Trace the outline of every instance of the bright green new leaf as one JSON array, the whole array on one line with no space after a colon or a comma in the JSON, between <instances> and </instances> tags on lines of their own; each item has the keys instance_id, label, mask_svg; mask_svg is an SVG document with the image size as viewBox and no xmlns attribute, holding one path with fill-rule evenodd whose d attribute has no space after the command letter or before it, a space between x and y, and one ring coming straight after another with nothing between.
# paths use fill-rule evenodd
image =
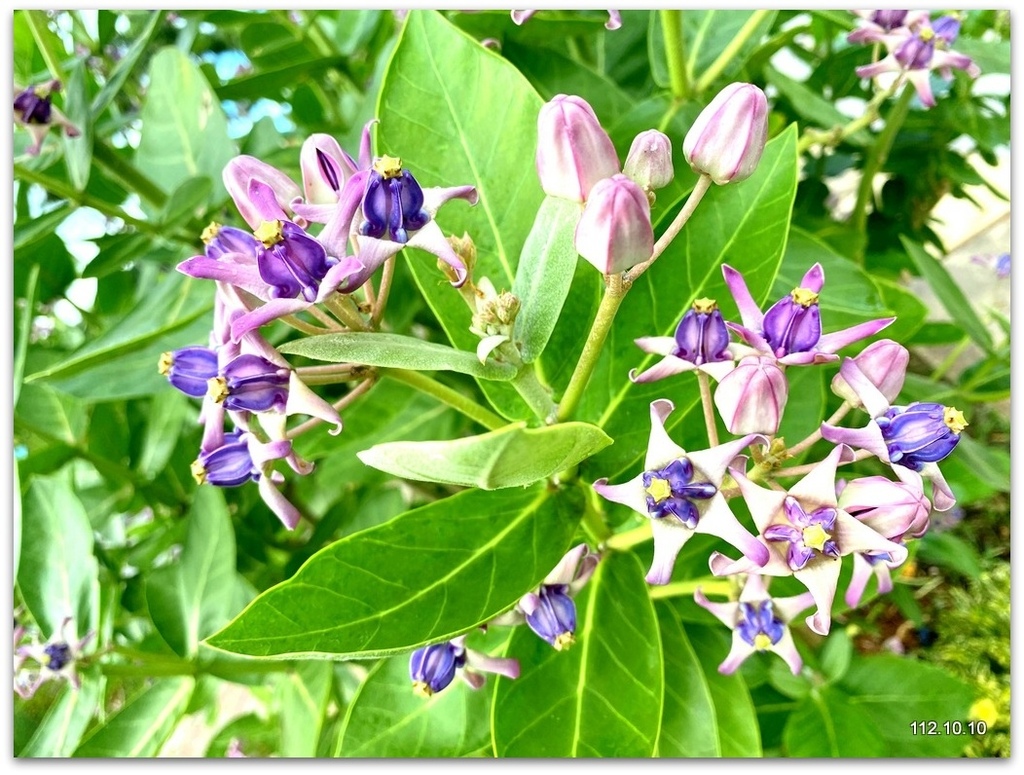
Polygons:
<instances>
[{"instance_id":1,"label":"bright green new leaf","mask_svg":"<svg viewBox=\"0 0 1024 775\"><path fill-rule=\"evenodd\" d=\"M123 705L102 723L92 729L72 754L77 758L126 758L155 757L169 738L186 711L195 683L192 677L181 676L161 679L146 686L125 701Z\"/></svg>"},{"instance_id":2,"label":"bright green new leaf","mask_svg":"<svg viewBox=\"0 0 1024 775\"><path fill-rule=\"evenodd\" d=\"M664 684L661 646L656 616L639 560L631 554L610 553L601 560L593 577L576 598L577 620L576 643L566 651L557 651L526 626L516 629L506 654L518 657L524 667L519 680L497 682L492 719L494 751L498 757L650 757L655 749L661 716Z\"/></svg>"},{"instance_id":3,"label":"bright green new leaf","mask_svg":"<svg viewBox=\"0 0 1024 775\"><path fill-rule=\"evenodd\" d=\"M372 366L432 371L443 370L468 374L487 380L510 380L517 374L513 365L490 360L482 364L475 353L455 349L451 347L407 336L385 333L357 332L329 334L305 337L285 344L279 350L284 353L300 355L334 363L357 363Z\"/></svg>"},{"instance_id":4,"label":"bright green new leaf","mask_svg":"<svg viewBox=\"0 0 1024 775\"><path fill-rule=\"evenodd\" d=\"M88 182L92 167L93 139L93 118L90 110L88 93L85 74L86 70L85 60L81 59L71 71L65 88L64 111L69 121L77 127L80 133L73 138L62 131L65 162L71 184L78 190L84 190Z\"/></svg>"},{"instance_id":5,"label":"bright green new leaf","mask_svg":"<svg viewBox=\"0 0 1024 775\"><path fill-rule=\"evenodd\" d=\"M207 642L218 649L257 656L310 654L357 658L404 652L466 632L511 607L523 594L535 588L567 551L582 510L578 495L572 491L556 493L540 485L531 488L494 493L468 491L408 512L384 524L342 538L314 555L293 577L261 594L231 623Z\"/></svg>"},{"instance_id":6,"label":"bright green new leaf","mask_svg":"<svg viewBox=\"0 0 1024 775\"><path fill-rule=\"evenodd\" d=\"M611 443L611 439L599 428L590 424L573 422L531 429L520 423L478 436L447 441L393 442L377 445L357 454L365 464L403 478L475 487L487 490L529 485L579 463Z\"/></svg>"}]
</instances>

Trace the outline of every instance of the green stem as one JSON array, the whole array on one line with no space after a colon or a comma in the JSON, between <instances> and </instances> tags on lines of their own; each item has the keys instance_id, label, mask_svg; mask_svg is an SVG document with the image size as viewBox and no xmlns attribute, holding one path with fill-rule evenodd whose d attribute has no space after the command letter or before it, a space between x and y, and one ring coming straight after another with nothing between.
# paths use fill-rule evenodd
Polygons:
<instances>
[{"instance_id":1,"label":"green stem","mask_svg":"<svg viewBox=\"0 0 1024 775\"><path fill-rule=\"evenodd\" d=\"M683 22L682 11L676 10L661 9L659 12L663 33L666 57L672 94L675 100L680 101L687 99L690 95L691 89L690 79L685 56L685 46L683 34Z\"/></svg>"},{"instance_id":2,"label":"green stem","mask_svg":"<svg viewBox=\"0 0 1024 775\"><path fill-rule=\"evenodd\" d=\"M309 335L321 335L331 332L328 330L305 322L292 315L282 316L281 320L293 328Z\"/></svg>"},{"instance_id":3,"label":"green stem","mask_svg":"<svg viewBox=\"0 0 1024 775\"><path fill-rule=\"evenodd\" d=\"M650 521L649 520L640 526L631 530L616 534L610 537L606 542L606 546L611 549L623 551L651 540L652 534Z\"/></svg>"},{"instance_id":4,"label":"green stem","mask_svg":"<svg viewBox=\"0 0 1024 775\"><path fill-rule=\"evenodd\" d=\"M52 76L63 84L67 82L60 61L63 57L63 52L56 51L54 37L49 33L47 16L44 10L27 10L24 17L46 65Z\"/></svg>"},{"instance_id":5,"label":"green stem","mask_svg":"<svg viewBox=\"0 0 1024 775\"><path fill-rule=\"evenodd\" d=\"M704 372L699 370L696 372L698 381L702 403L705 422L710 447L717 447L719 443L718 433L709 382L709 376Z\"/></svg>"},{"instance_id":6,"label":"green stem","mask_svg":"<svg viewBox=\"0 0 1024 775\"><path fill-rule=\"evenodd\" d=\"M420 372L403 369L388 368L379 370L380 374L408 385L426 394L434 397L490 430L495 430L505 427L508 423L500 417L457 391L431 378Z\"/></svg>"},{"instance_id":7,"label":"green stem","mask_svg":"<svg viewBox=\"0 0 1024 775\"><path fill-rule=\"evenodd\" d=\"M970 337L965 336L949 353L945 359L938 364L930 376L930 379L937 382L941 380L960 356L971 343Z\"/></svg>"},{"instance_id":8,"label":"green stem","mask_svg":"<svg viewBox=\"0 0 1024 775\"><path fill-rule=\"evenodd\" d=\"M624 283L621 275L608 275L606 289L582 352L558 408L557 421L564 422L572 415L587 385L599 358L600 354L617 312L624 298L629 286Z\"/></svg>"},{"instance_id":9,"label":"green stem","mask_svg":"<svg viewBox=\"0 0 1024 775\"><path fill-rule=\"evenodd\" d=\"M858 117L843 125L827 130L807 129L798 141L798 153L802 153L811 147L819 144L829 147L835 147L855 133L868 127L880 117L879 107L895 93L903 82L903 78L898 78L890 87L877 93L865 107L864 112Z\"/></svg>"},{"instance_id":10,"label":"green stem","mask_svg":"<svg viewBox=\"0 0 1024 775\"><path fill-rule=\"evenodd\" d=\"M555 423L558 409L552 399L550 390L543 385L538 378L533 363L522 365L517 375L510 383L538 417L547 424Z\"/></svg>"},{"instance_id":11,"label":"green stem","mask_svg":"<svg viewBox=\"0 0 1024 775\"><path fill-rule=\"evenodd\" d=\"M695 91L699 94L709 88L738 54L742 47L747 43L763 20L772 12L768 10L758 10L753 13L722 52L704 73L695 83Z\"/></svg>"},{"instance_id":12,"label":"green stem","mask_svg":"<svg viewBox=\"0 0 1024 775\"><path fill-rule=\"evenodd\" d=\"M712 577L671 583L663 586L654 586L649 589L649 596L653 599L658 599L683 596L692 596L699 586L704 594L721 595L730 598L734 590L734 584L729 580L717 579Z\"/></svg>"},{"instance_id":13,"label":"green stem","mask_svg":"<svg viewBox=\"0 0 1024 775\"><path fill-rule=\"evenodd\" d=\"M590 487L586 488L589 492L585 496L587 499L583 514L582 524L585 531L595 546L602 546L612 534L600 511L594 507L591 496L597 496Z\"/></svg>"},{"instance_id":14,"label":"green stem","mask_svg":"<svg viewBox=\"0 0 1024 775\"><path fill-rule=\"evenodd\" d=\"M787 452L791 456L795 456L812 446L812 445L822 438L820 426L806 438L800 442L788 448ZM837 424L854 406L845 400L842 405L828 418L824 422L824 424L833 425Z\"/></svg>"},{"instance_id":15,"label":"green stem","mask_svg":"<svg viewBox=\"0 0 1024 775\"><path fill-rule=\"evenodd\" d=\"M909 112L910 103L915 93L913 84L906 84L900 97L887 116L885 126L870 149L863 168L853 212L853 226L857 233L865 236L859 247L857 257L858 263L863 264L867 241L866 228L869 205L873 199L873 187L875 176L883 167L896 136Z\"/></svg>"},{"instance_id":16,"label":"green stem","mask_svg":"<svg viewBox=\"0 0 1024 775\"><path fill-rule=\"evenodd\" d=\"M350 297L339 294L333 294L324 300L324 305L346 326L353 331L364 331L369 330L367 324L359 313Z\"/></svg>"},{"instance_id":17,"label":"green stem","mask_svg":"<svg viewBox=\"0 0 1024 775\"><path fill-rule=\"evenodd\" d=\"M134 165L128 162L104 141L98 139L94 141L93 160L112 178L121 184L128 190L136 193L157 208L163 208L169 197L154 181L144 174Z\"/></svg>"}]
</instances>

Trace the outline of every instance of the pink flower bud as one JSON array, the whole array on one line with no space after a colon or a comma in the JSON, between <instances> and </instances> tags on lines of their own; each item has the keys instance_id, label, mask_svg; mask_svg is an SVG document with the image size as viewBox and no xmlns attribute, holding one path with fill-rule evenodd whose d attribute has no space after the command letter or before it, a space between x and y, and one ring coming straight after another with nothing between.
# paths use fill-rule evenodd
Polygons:
<instances>
[{"instance_id":1,"label":"pink flower bud","mask_svg":"<svg viewBox=\"0 0 1024 775\"><path fill-rule=\"evenodd\" d=\"M654 238L650 217L650 206L646 195L638 185L624 175L617 174L600 181L593 187L575 232L574 242L577 252L604 274L619 273L648 259L653 251Z\"/></svg>"},{"instance_id":2,"label":"pink flower bud","mask_svg":"<svg viewBox=\"0 0 1024 775\"><path fill-rule=\"evenodd\" d=\"M740 361L737 367L720 381L714 395L715 404L730 433L739 435L753 433L773 434L777 432L788 397L788 385L784 373L771 358L748 356Z\"/></svg>"},{"instance_id":3,"label":"pink flower bud","mask_svg":"<svg viewBox=\"0 0 1024 775\"><path fill-rule=\"evenodd\" d=\"M905 347L890 339L884 339L870 345L852 360L867 378L885 397L890 404L895 400L903 386L910 353ZM834 393L855 406L861 406L862 402L843 377L837 373L830 384Z\"/></svg>"},{"instance_id":4,"label":"pink flower bud","mask_svg":"<svg viewBox=\"0 0 1024 775\"><path fill-rule=\"evenodd\" d=\"M907 535L919 537L927 530L929 524L930 504L921 489L899 482L892 481L882 476L857 478L845 485L838 499L838 507L889 539L897 539Z\"/></svg>"},{"instance_id":5,"label":"pink flower bud","mask_svg":"<svg viewBox=\"0 0 1024 775\"><path fill-rule=\"evenodd\" d=\"M596 182L619 173L619 161L613 145L590 105L580 97L559 94L542 107L538 117L538 144L536 164L542 188L547 195L585 202Z\"/></svg>"},{"instance_id":6,"label":"pink flower bud","mask_svg":"<svg viewBox=\"0 0 1024 775\"><path fill-rule=\"evenodd\" d=\"M684 156L696 173L708 175L717 185L741 181L753 175L762 155L768 134L767 100L763 91L754 85L745 83L733 83L723 89L699 115L685 137L683 145Z\"/></svg>"},{"instance_id":7,"label":"pink flower bud","mask_svg":"<svg viewBox=\"0 0 1024 775\"><path fill-rule=\"evenodd\" d=\"M653 128L637 135L633 140L623 171L647 192L667 186L673 179L674 173L672 158L671 140L663 133Z\"/></svg>"}]
</instances>

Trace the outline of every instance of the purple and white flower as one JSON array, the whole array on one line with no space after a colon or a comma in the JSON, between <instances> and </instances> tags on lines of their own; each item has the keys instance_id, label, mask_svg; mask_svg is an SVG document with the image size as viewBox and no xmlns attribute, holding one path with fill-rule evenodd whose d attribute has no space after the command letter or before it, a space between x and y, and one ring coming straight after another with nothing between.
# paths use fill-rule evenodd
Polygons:
<instances>
[{"instance_id":1,"label":"purple and white flower","mask_svg":"<svg viewBox=\"0 0 1024 775\"><path fill-rule=\"evenodd\" d=\"M734 361L739 351L730 344L729 332L715 300L705 297L696 299L680 321L673 336L643 337L635 340L635 344L644 352L663 356L662 360L653 366L638 374L633 369L629 374L630 380L637 383L646 383L662 379L677 374L697 370L704 372L719 381L735 367Z\"/></svg>"},{"instance_id":2,"label":"purple and white flower","mask_svg":"<svg viewBox=\"0 0 1024 775\"><path fill-rule=\"evenodd\" d=\"M428 698L448 687L457 674L473 689L480 689L486 678L481 674L487 672L502 675L512 679L518 678L520 673L519 663L517 659L492 657L465 647L466 636L462 635L450 641L429 645L418 649L411 654L409 669L414 692L419 695Z\"/></svg>"},{"instance_id":3,"label":"purple and white flower","mask_svg":"<svg viewBox=\"0 0 1024 775\"><path fill-rule=\"evenodd\" d=\"M63 620L59 633L55 633L48 641L42 642L35 638L27 645L22 644L25 632L23 627L16 628L14 639L14 666L15 670L14 691L23 698L31 698L42 684L50 680L66 679L76 690L82 686L76 665L83 655L86 647L94 638L95 632L86 633L82 638L78 638L73 618L69 616Z\"/></svg>"}]
</instances>

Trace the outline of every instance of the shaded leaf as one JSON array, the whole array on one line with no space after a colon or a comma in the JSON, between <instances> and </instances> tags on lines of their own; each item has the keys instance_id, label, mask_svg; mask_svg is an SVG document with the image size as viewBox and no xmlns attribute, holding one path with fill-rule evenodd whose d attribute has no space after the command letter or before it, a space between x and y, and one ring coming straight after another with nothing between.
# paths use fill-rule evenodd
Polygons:
<instances>
[{"instance_id":1,"label":"shaded leaf","mask_svg":"<svg viewBox=\"0 0 1024 775\"><path fill-rule=\"evenodd\" d=\"M331 693L333 666L330 662L305 662L299 664L295 670L282 676L279 686L281 733L280 755L286 757L316 757L320 734Z\"/></svg>"},{"instance_id":2,"label":"shaded leaf","mask_svg":"<svg viewBox=\"0 0 1024 775\"><path fill-rule=\"evenodd\" d=\"M20 750L15 751L15 756L22 758L38 757L43 758L55 757L62 758L71 756L82 737L90 720L99 707L103 689L103 678L85 677L81 689L76 689L66 682L30 738Z\"/></svg>"},{"instance_id":3,"label":"shaded leaf","mask_svg":"<svg viewBox=\"0 0 1024 775\"><path fill-rule=\"evenodd\" d=\"M156 756L173 731L185 712L195 684L194 678L184 676L161 679L145 687L125 701L124 705L99 725L94 727L75 750L73 756L87 758L108 758L119 757L132 758Z\"/></svg>"}]
</instances>

